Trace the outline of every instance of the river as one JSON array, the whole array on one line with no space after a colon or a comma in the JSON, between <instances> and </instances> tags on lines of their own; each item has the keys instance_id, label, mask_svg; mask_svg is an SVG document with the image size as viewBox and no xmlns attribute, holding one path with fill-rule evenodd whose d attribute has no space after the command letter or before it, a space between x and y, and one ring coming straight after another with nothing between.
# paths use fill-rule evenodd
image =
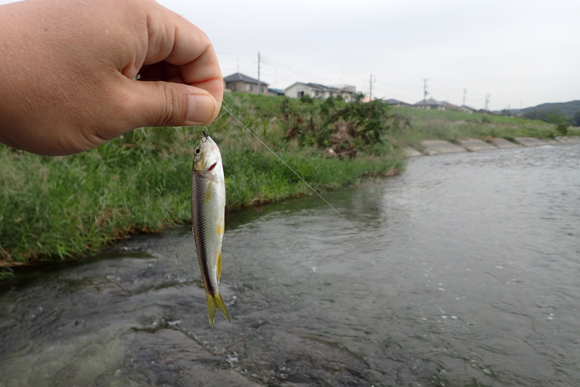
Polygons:
<instances>
[{"instance_id":1,"label":"river","mask_svg":"<svg viewBox=\"0 0 580 387\"><path fill-rule=\"evenodd\" d=\"M0 386L513 386L580 386L580 145L502 150L413 158L404 174L360 187L329 192L325 196L352 224L347 223L317 197L308 197L228 215L223 250L222 292L233 322L229 324L218 310L214 328L209 326L193 238L189 226L170 229L160 236L136 236L86 261L24 270L11 282L0 286Z\"/></svg>"}]
</instances>

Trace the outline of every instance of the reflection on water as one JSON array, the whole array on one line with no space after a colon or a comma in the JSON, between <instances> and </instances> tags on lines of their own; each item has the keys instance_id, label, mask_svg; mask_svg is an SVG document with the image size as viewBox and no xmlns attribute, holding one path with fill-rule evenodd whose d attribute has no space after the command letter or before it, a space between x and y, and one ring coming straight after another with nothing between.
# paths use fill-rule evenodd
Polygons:
<instances>
[{"instance_id":1,"label":"reflection on water","mask_svg":"<svg viewBox=\"0 0 580 387\"><path fill-rule=\"evenodd\" d=\"M368 241L317 198L307 198L229 215L224 244L223 295L233 320L231 325L218 314L214 329L209 327L192 235L188 227L170 230L162 237L138 236L92 261L41 273L30 272L0 291L0 386L104 385L241 386L261 385L546 386L580 385L580 337L578 333L580 281L580 146L560 146L414 158L404 174L373 185L326 194L327 199L365 235Z\"/></svg>"}]
</instances>

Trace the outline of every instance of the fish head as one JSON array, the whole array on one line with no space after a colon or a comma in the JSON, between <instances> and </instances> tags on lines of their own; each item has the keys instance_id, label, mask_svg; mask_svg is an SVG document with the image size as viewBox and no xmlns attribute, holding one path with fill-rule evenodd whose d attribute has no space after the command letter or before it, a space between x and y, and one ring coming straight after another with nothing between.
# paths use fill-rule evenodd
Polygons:
<instances>
[{"instance_id":1,"label":"fish head","mask_svg":"<svg viewBox=\"0 0 580 387\"><path fill-rule=\"evenodd\" d=\"M215 167L219 165L221 166L221 155L219 149L217 145L211 137L207 135L204 130L204 135L201 140L199 146L195 149L194 154L194 168L197 173L204 175L208 173L208 172L212 172Z\"/></svg>"}]
</instances>

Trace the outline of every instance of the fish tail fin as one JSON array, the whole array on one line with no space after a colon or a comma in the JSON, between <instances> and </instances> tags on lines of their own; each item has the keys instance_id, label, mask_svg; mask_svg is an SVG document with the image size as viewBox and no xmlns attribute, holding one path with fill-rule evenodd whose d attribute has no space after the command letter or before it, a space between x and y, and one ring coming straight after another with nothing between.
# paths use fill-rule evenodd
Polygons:
<instances>
[{"instance_id":1,"label":"fish tail fin","mask_svg":"<svg viewBox=\"0 0 580 387\"><path fill-rule=\"evenodd\" d=\"M216 311L216 307L221 310L224 315L229 323L231 320L226 308L224 302L220 293L217 293L213 296L207 293L206 292L207 306L209 321L210 325L213 326Z\"/></svg>"}]
</instances>

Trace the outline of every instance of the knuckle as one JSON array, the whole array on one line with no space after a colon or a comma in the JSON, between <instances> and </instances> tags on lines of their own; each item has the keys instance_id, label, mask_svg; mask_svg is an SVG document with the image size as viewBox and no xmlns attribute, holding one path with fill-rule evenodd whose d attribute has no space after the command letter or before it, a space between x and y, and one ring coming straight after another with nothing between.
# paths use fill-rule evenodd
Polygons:
<instances>
[{"instance_id":1,"label":"knuckle","mask_svg":"<svg viewBox=\"0 0 580 387\"><path fill-rule=\"evenodd\" d=\"M178 88L174 85L170 85L164 82L159 82L160 88L160 93L163 97L160 99L165 102L159 112L158 122L156 126L173 125L179 125L185 121L185 102L183 93L180 93Z\"/></svg>"}]
</instances>

